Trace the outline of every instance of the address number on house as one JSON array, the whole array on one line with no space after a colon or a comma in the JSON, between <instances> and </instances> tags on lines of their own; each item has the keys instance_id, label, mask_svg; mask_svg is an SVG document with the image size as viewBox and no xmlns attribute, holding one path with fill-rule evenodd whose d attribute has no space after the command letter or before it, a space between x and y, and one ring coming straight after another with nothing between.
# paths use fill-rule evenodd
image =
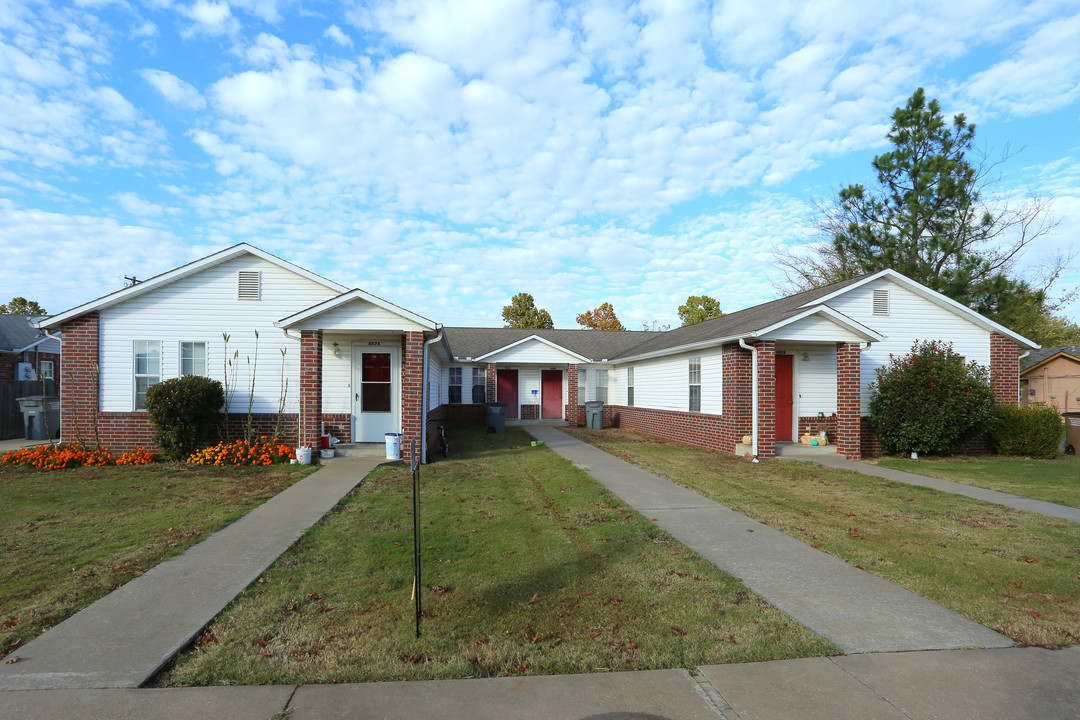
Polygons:
<instances>
[{"instance_id":1,"label":"address number on house","mask_svg":"<svg viewBox=\"0 0 1080 720\"><path fill-rule=\"evenodd\" d=\"M370 341L366 344L369 346L381 346L381 342L379 341Z\"/></svg>"}]
</instances>

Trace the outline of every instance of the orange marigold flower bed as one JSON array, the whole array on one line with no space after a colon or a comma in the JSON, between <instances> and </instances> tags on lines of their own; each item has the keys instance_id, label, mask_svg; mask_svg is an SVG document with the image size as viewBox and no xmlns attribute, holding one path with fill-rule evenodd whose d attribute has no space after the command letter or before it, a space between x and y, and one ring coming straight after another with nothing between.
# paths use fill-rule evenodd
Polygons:
<instances>
[{"instance_id":1,"label":"orange marigold flower bed","mask_svg":"<svg viewBox=\"0 0 1080 720\"><path fill-rule=\"evenodd\" d=\"M193 453L187 460L189 464L212 465L220 466L227 465L244 465L265 466L281 463L288 463L293 456L292 448L282 443L276 438L268 438L264 436L255 441L250 446L241 440L230 443L219 443Z\"/></svg>"},{"instance_id":2,"label":"orange marigold flower bed","mask_svg":"<svg viewBox=\"0 0 1080 720\"><path fill-rule=\"evenodd\" d=\"M115 462L117 466L126 465L143 465L152 463L154 460L154 455L148 451L141 447L137 447L136 449L125 453L118 457Z\"/></svg>"},{"instance_id":3,"label":"orange marigold flower bed","mask_svg":"<svg viewBox=\"0 0 1080 720\"><path fill-rule=\"evenodd\" d=\"M2 464L26 466L41 469L62 469L81 466L103 466L113 464L113 456L107 447L92 449L83 447L79 442L53 445L47 444L6 452L0 460Z\"/></svg>"}]
</instances>

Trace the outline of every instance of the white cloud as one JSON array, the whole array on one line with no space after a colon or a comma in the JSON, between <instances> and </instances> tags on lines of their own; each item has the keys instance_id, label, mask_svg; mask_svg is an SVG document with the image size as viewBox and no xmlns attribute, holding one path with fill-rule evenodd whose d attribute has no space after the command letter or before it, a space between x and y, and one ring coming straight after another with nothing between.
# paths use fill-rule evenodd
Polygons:
<instances>
[{"instance_id":1,"label":"white cloud","mask_svg":"<svg viewBox=\"0 0 1080 720\"><path fill-rule=\"evenodd\" d=\"M151 69L145 69L139 72L144 80L154 87L166 100L174 105L188 109L199 110L203 109L206 104L205 100L196 88L185 81L166 71Z\"/></svg>"},{"instance_id":2,"label":"white cloud","mask_svg":"<svg viewBox=\"0 0 1080 720\"><path fill-rule=\"evenodd\" d=\"M192 5L182 8L182 13L194 23L182 31L182 35L189 38L197 34L214 35L234 35L239 32L241 26L239 22L232 14L229 3L224 0L219 2L212 0L197 0Z\"/></svg>"},{"instance_id":3,"label":"white cloud","mask_svg":"<svg viewBox=\"0 0 1080 720\"><path fill-rule=\"evenodd\" d=\"M344 47L352 47L353 43L352 38L345 34L337 24L332 24L324 31L323 36Z\"/></svg>"}]
</instances>

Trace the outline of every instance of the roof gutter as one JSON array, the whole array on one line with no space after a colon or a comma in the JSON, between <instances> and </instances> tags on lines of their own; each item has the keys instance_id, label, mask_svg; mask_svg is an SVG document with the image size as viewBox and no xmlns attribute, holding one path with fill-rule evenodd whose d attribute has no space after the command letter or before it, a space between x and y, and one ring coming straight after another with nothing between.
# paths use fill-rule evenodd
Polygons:
<instances>
[{"instance_id":1,"label":"roof gutter","mask_svg":"<svg viewBox=\"0 0 1080 720\"><path fill-rule=\"evenodd\" d=\"M423 374L421 386L422 396L421 429L421 464L427 464L427 449L426 445L427 431L427 421L429 398L427 383L429 372L429 347L443 339L443 326L436 325L438 331L438 335L424 343L422 364ZM414 462L416 458L411 458Z\"/></svg>"},{"instance_id":2,"label":"roof gutter","mask_svg":"<svg viewBox=\"0 0 1080 720\"><path fill-rule=\"evenodd\" d=\"M758 388L759 383L758 368L758 351L757 347L746 343L744 338L737 339L741 348L751 351L752 361L752 425L751 429L752 445L752 462L758 462L758 429L759 411Z\"/></svg>"}]
</instances>

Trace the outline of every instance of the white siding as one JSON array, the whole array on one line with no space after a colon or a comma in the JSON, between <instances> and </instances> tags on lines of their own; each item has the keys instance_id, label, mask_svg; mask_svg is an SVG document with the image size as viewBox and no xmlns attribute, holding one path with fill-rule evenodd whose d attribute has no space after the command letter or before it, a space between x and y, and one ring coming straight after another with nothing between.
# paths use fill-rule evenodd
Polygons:
<instances>
[{"instance_id":1,"label":"white siding","mask_svg":"<svg viewBox=\"0 0 1080 720\"><path fill-rule=\"evenodd\" d=\"M535 363L553 365L580 362L579 358L534 339L522 343L497 354L484 358L485 362L497 363L501 365L511 365L515 363Z\"/></svg>"},{"instance_id":2,"label":"white siding","mask_svg":"<svg viewBox=\"0 0 1080 720\"><path fill-rule=\"evenodd\" d=\"M828 417L837 411L836 357L835 346L825 346L821 345L801 347L784 345L777 348L788 351L795 359L793 364L796 406L795 411L798 416L816 416L820 411ZM807 359L803 360L804 353Z\"/></svg>"},{"instance_id":3,"label":"white siding","mask_svg":"<svg viewBox=\"0 0 1080 720\"><path fill-rule=\"evenodd\" d=\"M634 362L626 365L635 369L635 407L682 411L689 411L689 357L701 357L701 412L707 414L723 414L723 374L722 349L716 348L693 353L688 353ZM625 390L626 374L623 368L620 373L622 387L621 400L625 404Z\"/></svg>"},{"instance_id":4,"label":"white siding","mask_svg":"<svg viewBox=\"0 0 1080 720\"><path fill-rule=\"evenodd\" d=\"M356 299L341 306L315 316L300 324L295 326L293 330L368 330L423 331L427 329L413 321L361 299Z\"/></svg>"},{"instance_id":5,"label":"white siding","mask_svg":"<svg viewBox=\"0 0 1080 720\"><path fill-rule=\"evenodd\" d=\"M377 342L384 346L396 348L400 354L401 344L401 337L382 335L368 335L361 333L323 334L323 376L322 413L353 413L353 367L354 343L362 350L372 346L368 343ZM334 345L336 341L339 358L334 356ZM396 382L400 383L400 378L395 378Z\"/></svg>"},{"instance_id":6,"label":"white siding","mask_svg":"<svg viewBox=\"0 0 1080 720\"><path fill-rule=\"evenodd\" d=\"M849 342L859 342L864 340L863 336L858 335L836 323L830 318L818 316L810 316L784 326L772 333L764 335L762 339L767 340L802 341Z\"/></svg>"},{"instance_id":7,"label":"white siding","mask_svg":"<svg viewBox=\"0 0 1080 720\"><path fill-rule=\"evenodd\" d=\"M442 399L444 391L443 384L444 367L440 358L433 352L428 352L428 364L426 381L427 399L427 407L429 411L445 403Z\"/></svg>"},{"instance_id":8,"label":"white siding","mask_svg":"<svg viewBox=\"0 0 1080 720\"><path fill-rule=\"evenodd\" d=\"M454 363L445 365L441 368L440 377L441 387L439 397L439 403L444 404L449 403L449 367L458 367L462 368L462 404L471 404L472 400L473 384L472 380L473 374L473 368L477 368L486 369L486 365L478 364L471 365ZM486 379L483 384L486 386Z\"/></svg>"},{"instance_id":9,"label":"white siding","mask_svg":"<svg viewBox=\"0 0 1080 720\"><path fill-rule=\"evenodd\" d=\"M180 341L206 342L207 346L207 367L210 377L224 380L224 346L222 333L230 333L229 356L238 350L238 368L230 411L246 412L250 381L247 357L255 358L255 329L259 331L254 413L277 413L280 392L281 348L286 348L285 371L290 380L286 412L298 412L297 389L300 343L272 325L275 321L337 295L335 291L273 264L245 255L100 311L100 336L101 408L105 411L131 411L133 407L132 353L134 340L157 340L162 342L162 380L178 376ZM241 301L237 298L239 270L262 271L262 301Z\"/></svg>"},{"instance_id":10,"label":"white siding","mask_svg":"<svg viewBox=\"0 0 1080 720\"><path fill-rule=\"evenodd\" d=\"M870 327L886 337L884 341L874 343L869 349L864 349L861 356L862 398L862 413L867 415L870 396L869 386L876 377L876 370L888 364L890 353L897 356L907 354L916 340L943 340L951 342L956 352L989 368L990 362L990 333L969 320L916 294L886 278L880 278L830 301L829 305L853 319ZM888 289L890 297L890 313L887 317L872 315L873 293L875 289Z\"/></svg>"}]
</instances>

